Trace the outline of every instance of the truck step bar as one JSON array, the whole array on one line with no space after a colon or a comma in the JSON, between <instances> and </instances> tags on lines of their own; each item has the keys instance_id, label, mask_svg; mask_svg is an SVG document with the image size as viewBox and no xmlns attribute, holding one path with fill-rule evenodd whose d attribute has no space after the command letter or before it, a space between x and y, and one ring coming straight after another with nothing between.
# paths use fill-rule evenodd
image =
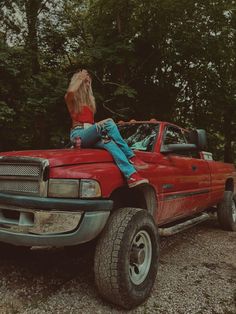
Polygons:
<instances>
[{"instance_id":1,"label":"truck step bar","mask_svg":"<svg viewBox=\"0 0 236 314\"><path fill-rule=\"evenodd\" d=\"M212 218L212 214L208 213L202 213L202 214L198 216L188 220L175 225L170 227L161 227L159 228L159 232L160 236L170 236L177 233L187 229L202 222L208 220L211 216Z\"/></svg>"}]
</instances>

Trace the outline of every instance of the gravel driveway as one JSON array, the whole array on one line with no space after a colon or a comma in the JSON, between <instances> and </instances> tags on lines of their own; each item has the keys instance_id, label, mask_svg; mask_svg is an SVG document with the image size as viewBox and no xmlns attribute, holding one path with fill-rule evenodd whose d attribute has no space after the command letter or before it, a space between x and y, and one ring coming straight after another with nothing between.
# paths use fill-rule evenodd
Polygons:
<instances>
[{"instance_id":1,"label":"gravel driveway","mask_svg":"<svg viewBox=\"0 0 236 314\"><path fill-rule=\"evenodd\" d=\"M221 231L216 221L211 220L177 235L161 239L161 257L159 270L156 282L151 295L147 302L129 313L183 313L200 314L209 313L236 314L236 233ZM29 250L1 245L0 274L1 278L0 285L0 313L36 313L40 314L45 313L128 313L117 307L108 304L100 299L95 288L92 269L93 265L91 251L85 249L69 252L64 249Z\"/></svg>"}]
</instances>

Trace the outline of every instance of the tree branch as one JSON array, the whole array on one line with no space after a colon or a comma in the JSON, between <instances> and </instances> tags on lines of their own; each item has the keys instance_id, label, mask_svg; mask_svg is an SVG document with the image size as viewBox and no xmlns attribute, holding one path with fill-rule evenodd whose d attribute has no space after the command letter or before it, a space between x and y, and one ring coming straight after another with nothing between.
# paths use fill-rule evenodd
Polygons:
<instances>
[{"instance_id":1,"label":"tree branch","mask_svg":"<svg viewBox=\"0 0 236 314\"><path fill-rule=\"evenodd\" d=\"M43 4L42 2L41 8L39 10L38 9L37 16L43 11L46 6L46 5L49 1L50 0L45 0Z\"/></svg>"},{"instance_id":2,"label":"tree branch","mask_svg":"<svg viewBox=\"0 0 236 314\"><path fill-rule=\"evenodd\" d=\"M72 66L72 62L68 52L67 52L65 48L65 53L69 62L70 66Z\"/></svg>"},{"instance_id":3,"label":"tree branch","mask_svg":"<svg viewBox=\"0 0 236 314\"><path fill-rule=\"evenodd\" d=\"M103 86L106 85L112 85L120 87L120 86L124 86L126 84L121 84L113 82L107 81L105 82L100 79L94 72L88 69L90 73L91 72L94 76L95 78L96 76L96 78Z\"/></svg>"},{"instance_id":4,"label":"tree branch","mask_svg":"<svg viewBox=\"0 0 236 314\"><path fill-rule=\"evenodd\" d=\"M106 106L105 102L106 103L113 101L113 98L110 99L106 100L105 100L102 105L103 105L103 107L111 113L122 118L125 118L125 115L120 114L114 111L107 106Z\"/></svg>"}]
</instances>

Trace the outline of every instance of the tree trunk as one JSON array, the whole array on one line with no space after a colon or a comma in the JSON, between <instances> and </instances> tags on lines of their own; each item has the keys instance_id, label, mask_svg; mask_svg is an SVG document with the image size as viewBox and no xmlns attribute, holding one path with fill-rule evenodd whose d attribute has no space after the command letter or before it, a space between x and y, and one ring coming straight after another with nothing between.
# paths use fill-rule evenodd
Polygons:
<instances>
[{"instance_id":1,"label":"tree trunk","mask_svg":"<svg viewBox=\"0 0 236 314\"><path fill-rule=\"evenodd\" d=\"M122 64L117 64L116 67L116 78L119 83L124 83L125 66L123 62ZM118 12L116 17L117 25L117 30L119 39L119 41L122 35L122 24L123 22L120 13Z\"/></svg>"},{"instance_id":2,"label":"tree trunk","mask_svg":"<svg viewBox=\"0 0 236 314\"><path fill-rule=\"evenodd\" d=\"M38 74L40 70L39 58L38 47L38 31L37 33L38 16L39 8L40 10L42 0L25 0L25 5L27 24L28 32L26 42L26 49L29 51L31 59L31 65L32 73L34 74Z\"/></svg>"},{"instance_id":3,"label":"tree trunk","mask_svg":"<svg viewBox=\"0 0 236 314\"><path fill-rule=\"evenodd\" d=\"M227 162L231 163L233 162L233 158L232 141L232 118L233 114L232 109L230 109L226 107L225 109L224 116L224 136L225 140L224 151L224 161Z\"/></svg>"}]
</instances>

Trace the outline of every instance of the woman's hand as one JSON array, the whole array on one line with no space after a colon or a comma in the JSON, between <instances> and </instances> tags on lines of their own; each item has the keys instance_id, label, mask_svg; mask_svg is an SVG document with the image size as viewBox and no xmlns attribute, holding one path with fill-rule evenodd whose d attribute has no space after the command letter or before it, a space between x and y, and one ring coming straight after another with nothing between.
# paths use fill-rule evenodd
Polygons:
<instances>
[{"instance_id":1,"label":"woman's hand","mask_svg":"<svg viewBox=\"0 0 236 314\"><path fill-rule=\"evenodd\" d=\"M77 72L72 76L68 89L68 91L77 90L84 80L89 86L91 83L91 79L89 75L87 70L84 70Z\"/></svg>"},{"instance_id":2,"label":"woman's hand","mask_svg":"<svg viewBox=\"0 0 236 314\"><path fill-rule=\"evenodd\" d=\"M89 75L87 71L88 70L84 70L77 72L78 76L78 78L82 80L86 80L89 79Z\"/></svg>"},{"instance_id":3,"label":"woman's hand","mask_svg":"<svg viewBox=\"0 0 236 314\"><path fill-rule=\"evenodd\" d=\"M85 70L81 70L83 71L76 72L72 77L67 91L75 91L79 88L83 81L84 81L89 84L91 84L91 79L87 71Z\"/></svg>"},{"instance_id":4,"label":"woman's hand","mask_svg":"<svg viewBox=\"0 0 236 314\"><path fill-rule=\"evenodd\" d=\"M86 71L88 70L83 70L79 72L79 79L80 79L85 82L85 83L88 88L91 84L91 78L88 72Z\"/></svg>"}]
</instances>

